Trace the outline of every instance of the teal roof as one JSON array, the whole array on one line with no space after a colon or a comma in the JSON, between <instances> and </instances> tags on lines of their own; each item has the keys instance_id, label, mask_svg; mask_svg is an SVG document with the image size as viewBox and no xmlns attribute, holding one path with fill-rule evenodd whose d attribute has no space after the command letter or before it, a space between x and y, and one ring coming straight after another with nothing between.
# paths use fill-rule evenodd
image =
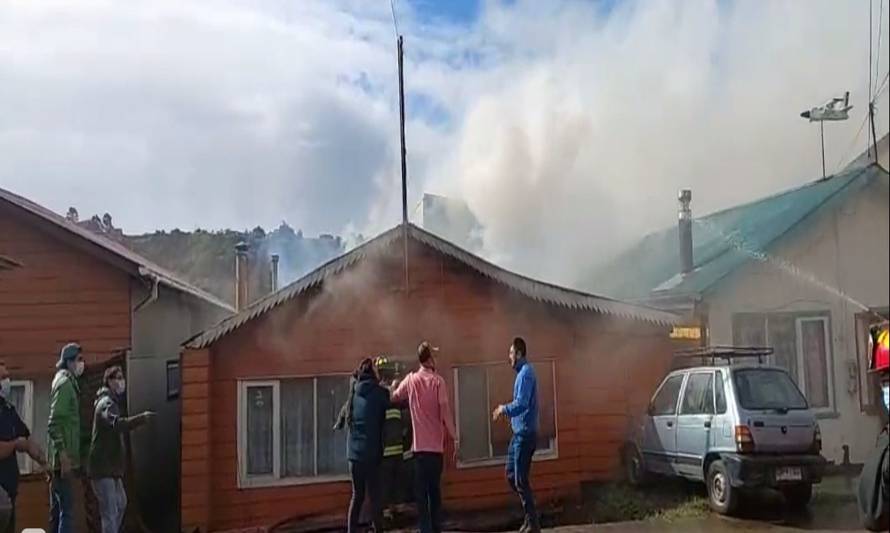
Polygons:
<instances>
[{"instance_id":1,"label":"teal roof","mask_svg":"<svg viewBox=\"0 0 890 533\"><path fill-rule=\"evenodd\" d=\"M888 173L875 164L865 167L851 169L801 187L695 219L693 225L693 244L694 270L685 276L680 275L678 230L676 226L649 235L594 274L589 288L612 297L630 300L645 300L663 297L695 296L703 293L747 261L765 259L764 253L774 242L821 208L845 198L851 193L880 178L887 179Z\"/></svg>"}]
</instances>

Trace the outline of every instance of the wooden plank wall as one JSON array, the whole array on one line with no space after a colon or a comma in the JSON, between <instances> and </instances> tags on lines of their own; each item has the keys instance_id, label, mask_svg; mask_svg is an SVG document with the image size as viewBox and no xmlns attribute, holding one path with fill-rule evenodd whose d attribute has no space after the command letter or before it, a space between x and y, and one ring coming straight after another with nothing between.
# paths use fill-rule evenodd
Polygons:
<instances>
[{"instance_id":1,"label":"wooden plank wall","mask_svg":"<svg viewBox=\"0 0 890 533\"><path fill-rule=\"evenodd\" d=\"M404 269L400 254L364 261L311 296L290 303L245 326L211 346L210 353L185 351L184 370L194 361L193 381L183 378L183 402L192 399L197 410L183 419L183 525L200 525L204 531L271 525L283 519L346 511L350 490L347 482L239 490L237 483L236 397L238 379L350 372L363 356L378 354L413 355L420 340L427 339L440 346L439 370L448 383L453 398L453 365L507 361L508 343L519 333L529 342L531 357L556 358L557 418L559 459L535 463L532 479L541 501L578 496L580 480L613 478L618 466L618 450L628 428L629 415L641 411L671 357L666 329L607 318L536 303L495 284L430 249L411 244L410 292L403 291ZM503 466L456 470L449 460L443 482L446 507L451 510L478 509L517 504L504 479ZM189 457L190 445L210 452ZM208 399L210 420L202 417ZM209 456L209 467L196 460Z\"/></svg>"},{"instance_id":2,"label":"wooden plank wall","mask_svg":"<svg viewBox=\"0 0 890 533\"><path fill-rule=\"evenodd\" d=\"M53 236L41 231L38 226L14 214L8 206L0 206L0 254L14 257L23 264L21 268L0 272L0 357L5 359L15 379L32 380L51 379L60 349L66 342L77 340L83 347L89 364L108 359L115 350L128 347L130 342L130 281L127 274ZM39 475L23 479L18 504L18 527L46 527L48 513L48 489ZM45 433L46 420L35 420L34 434Z\"/></svg>"}]
</instances>

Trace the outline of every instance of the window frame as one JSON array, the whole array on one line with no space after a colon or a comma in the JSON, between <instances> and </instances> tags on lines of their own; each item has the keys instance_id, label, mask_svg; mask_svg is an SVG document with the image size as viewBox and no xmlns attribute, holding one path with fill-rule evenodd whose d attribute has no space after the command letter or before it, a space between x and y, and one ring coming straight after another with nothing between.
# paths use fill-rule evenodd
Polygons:
<instances>
[{"instance_id":1,"label":"window frame","mask_svg":"<svg viewBox=\"0 0 890 533\"><path fill-rule=\"evenodd\" d=\"M550 365L553 377L553 403L554 435L549 449L538 449L532 457L533 462L551 461L559 459L559 439L557 365L556 359L550 358L536 359L531 363L536 366L542 363ZM455 428L459 442L461 438L459 380L459 372L461 368L484 368L502 366L504 362L494 362L486 361L474 363L464 363L452 366L454 397L454 404L453 409L455 420ZM491 439L492 434L491 427L491 417L486 413L489 453L490 457L485 459L465 460L458 455L455 467L460 470L496 466L503 466L506 456L494 456ZM486 373L486 406L490 405L490 384Z\"/></svg>"},{"instance_id":2,"label":"window frame","mask_svg":"<svg viewBox=\"0 0 890 533\"><path fill-rule=\"evenodd\" d=\"M834 387L833 362L831 342L831 328L829 317L822 315L816 316L795 316L795 326L797 346L797 369L800 382L796 384L804 395L811 409L815 412L834 412L835 407L834 394ZM821 322L823 326L823 336L825 349L824 368L826 375L826 389L827 405L816 407L811 404L806 384L806 358L803 352L803 322Z\"/></svg>"},{"instance_id":3,"label":"window frame","mask_svg":"<svg viewBox=\"0 0 890 533\"><path fill-rule=\"evenodd\" d=\"M724 381L724 375L723 371L718 369L714 371L714 393L713 395L715 416L718 416L727 414L728 407L726 387ZM723 403L723 407L722 411L718 408L717 395L718 388L722 391Z\"/></svg>"},{"instance_id":4,"label":"window frame","mask_svg":"<svg viewBox=\"0 0 890 533\"><path fill-rule=\"evenodd\" d=\"M780 315L790 316L794 321L794 337L795 343L793 368L786 369L792 379L803 394L809 405L810 401L805 386L804 362L801 321L822 321L824 326L826 353L824 362L827 374L827 389L828 406L822 407L809 406L818 418L829 418L838 416L836 396L836 388L834 370L834 347L832 339L832 319L831 310L818 310L784 311L744 311L732 313L730 318L733 338L736 334L736 318L744 316L754 316L759 318L763 329L763 336L766 346L773 346L770 337L770 318ZM774 354L768 357L769 365L778 366Z\"/></svg>"},{"instance_id":5,"label":"window frame","mask_svg":"<svg viewBox=\"0 0 890 533\"><path fill-rule=\"evenodd\" d=\"M319 476L298 476L282 477L282 467L280 388L282 381L305 379L311 379L313 384L313 421L314 425L313 450L316 472L318 457L318 378L341 377L348 381L350 374L345 372L307 375L292 375L269 378L240 378L237 383L237 451L238 489L307 485L344 482L350 479L348 474L323 475ZM247 390L255 387L272 387L273 401L272 440L273 466L272 474L262 475L248 475L247 470L248 435L247 430Z\"/></svg>"},{"instance_id":6,"label":"window frame","mask_svg":"<svg viewBox=\"0 0 890 533\"><path fill-rule=\"evenodd\" d=\"M689 372L682 390L682 394L678 403L677 416L716 416L716 401L714 389L715 375L714 371L701 370ZM711 399L711 406L712 412L708 413L698 412L689 413L684 411L687 395L692 384L692 381L695 376L703 376L707 379L710 379ZM666 417L671 415L662 415Z\"/></svg>"},{"instance_id":7,"label":"window frame","mask_svg":"<svg viewBox=\"0 0 890 533\"><path fill-rule=\"evenodd\" d=\"M32 433L33 438L34 406L34 383L30 380L10 380L11 388L20 387L24 387L23 400L23 405L16 409L18 415ZM27 454L17 453L16 452L20 475L26 475L36 472L34 462Z\"/></svg>"},{"instance_id":8,"label":"window frame","mask_svg":"<svg viewBox=\"0 0 890 533\"><path fill-rule=\"evenodd\" d=\"M664 378L650 399L649 405L654 408L656 399L670 380L679 377L680 383L674 403L674 413L659 414L651 413L648 416L657 417L678 416L680 409L680 403L685 391L686 381L687 383L688 372L681 372L670 374Z\"/></svg>"},{"instance_id":9,"label":"window frame","mask_svg":"<svg viewBox=\"0 0 890 533\"><path fill-rule=\"evenodd\" d=\"M166 396L168 400L173 400L180 397L182 386L182 368L179 360L177 359L166 360L165 370ZM172 368L175 368L178 373L179 381L178 388L171 390L170 372Z\"/></svg>"}]
</instances>

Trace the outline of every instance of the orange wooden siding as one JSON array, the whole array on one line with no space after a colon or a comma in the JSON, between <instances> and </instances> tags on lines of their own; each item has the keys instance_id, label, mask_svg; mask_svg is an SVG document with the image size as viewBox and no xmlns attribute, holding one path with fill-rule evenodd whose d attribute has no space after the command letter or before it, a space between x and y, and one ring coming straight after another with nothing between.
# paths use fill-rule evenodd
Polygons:
<instances>
[{"instance_id":1,"label":"orange wooden siding","mask_svg":"<svg viewBox=\"0 0 890 533\"><path fill-rule=\"evenodd\" d=\"M619 448L629 428L629 416L642 412L654 387L670 365L671 352L667 328L537 303L508 290L429 249L411 243L410 290L404 291L404 265L395 245L390 256L368 258L309 295L303 295L226 336L206 350L186 350L183 355L183 526L201 526L204 531L270 525L284 519L331 513L345 513L351 487L345 481L269 488L238 489L237 424L237 384L240 379L349 373L363 356L382 354L412 358L419 340L428 339L440 347L439 368L454 399L453 368L458 365L488 362L506 363L508 345L515 334L526 337L532 357L556 360L558 459L538 462L533 466L533 484L542 501L579 495L580 480L612 479L619 465ZM505 482L502 465L458 470L449 462L443 479L445 504L450 511L517 505Z\"/></svg>"}]
</instances>

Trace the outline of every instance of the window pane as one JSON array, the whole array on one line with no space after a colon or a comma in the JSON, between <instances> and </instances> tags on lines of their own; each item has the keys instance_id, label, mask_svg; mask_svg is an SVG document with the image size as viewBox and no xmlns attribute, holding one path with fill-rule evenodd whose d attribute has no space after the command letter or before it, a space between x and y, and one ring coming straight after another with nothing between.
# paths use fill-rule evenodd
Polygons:
<instances>
[{"instance_id":1,"label":"window pane","mask_svg":"<svg viewBox=\"0 0 890 533\"><path fill-rule=\"evenodd\" d=\"M723 373L719 371L716 372L715 388L715 392L716 414L726 414L726 406L725 387L723 379Z\"/></svg>"},{"instance_id":2,"label":"window pane","mask_svg":"<svg viewBox=\"0 0 890 533\"><path fill-rule=\"evenodd\" d=\"M802 355L804 359L805 384L804 389L809 402L812 407L829 407L829 399L827 365L828 353L825 341L825 321L820 320L801 320L801 331Z\"/></svg>"},{"instance_id":3,"label":"window pane","mask_svg":"<svg viewBox=\"0 0 890 533\"><path fill-rule=\"evenodd\" d=\"M738 346L766 346L767 342L766 337L766 323L764 315L760 314L744 313L737 313L732 316L733 343Z\"/></svg>"},{"instance_id":4,"label":"window pane","mask_svg":"<svg viewBox=\"0 0 890 533\"><path fill-rule=\"evenodd\" d=\"M458 386L460 446L460 454L461 460L468 461L489 458L488 430L489 416L487 396L487 388L485 367L460 367L458 371Z\"/></svg>"},{"instance_id":5,"label":"window pane","mask_svg":"<svg viewBox=\"0 0 890 533\"><path fill-rule=\"evenodd\" d=\"M713 373L697 373L690 375L685 390L680 414L713 414L713 398L712 394L713 386Z\"/></svg>"},{"instance_id":6,"label":"window pane","mask_svg":"<svg viewBox=\"0 0 890 533\"><path fill-rule=\"evenodd\" d=\"M311 379L297 379L282 381L280 385L281 406L280 413L281 422L282 476L315 476L314 407L314 383Z\"/></svg>"},{"instance_id":7,"label":"window pane","mask_svg":"<svg viewBox=\"0 0 890 533\"><path fill-rule=\"evenodd\" d=\"M331 376L317 378L318 451L317 470L317 475L333 475L344 474L348 473L347 452L346 432L333 430L333 426L339 413L340 409L347 399L349 392L349 378L345 376Z\"/></svg>"},{"instance_id":8,"label":"window pane","mask_svg":"<svg viewBox=\"0 0 890 533\"><path fill-rule=\"evenodd\" d=\"M656 396L653 401L653 416L657 416L672 415L676 413L677 401L683 378L683 375L675 375L666 380L664 384Z\"/></svg>"},{"instance_id":9,"label":"window pane","mask_svg":"<svg viewBox=\"0 0 890 533\"><path fill-rule=\"evenodd\" d=\"M739 403L744 409L753 410L788 409L806 409L808 404L788 375L783 371L776 369L762 368L737 369L733 372L736 393Z\"/></svg>"},{"instance_id":10,"label":"window pane","mask_svg":"<svg viewBox=\"0 0 890 533\"><path fill-rule=\"evenodd\" d=\"M489 414L499 405L510 403L513 398L513 389L516 373L508 364L487 366L489 390L489 402L487 408ZM506 456L509 443L512 437L512 431L509 419L505 418L491 424L491 444L493 457L502 457Z\"/></svg>"},{"instance_id":11,"label":"window pane","mask_svg":"<svg viewBox=\"0 0 890 533\"><path fill-rule=\"evenodd\" d=\"M554 365L550 362L542 362L534 365L537 379L537 386L539 417L539 427L537 443L537 449L540 451L545 451L550 449L552 440L556 438L556 427L554 403Z\"/></svg>"},{"instance_id":12,"label":"window pane","mask_svg":"<svg viewBox=\"0 0 890 533\"><path fill-rule=\"evenodd\" d=\"M166 369L167 393L167 398L172 399L178 397L180 393L181 381L181 374L179 362L167 362Z\"/></svg>"},{"instance_id":13,"label":"window pane","mask_svg":"<svg viewBox=\"0 0 890 533\"><path fill-rule=\"evenodd\" d=\"M793 315L778 313L776 314L770 314L768 320L768 330L769 344L774 350L773 358L776 365L788 371L792 378L796 383L800 383L797 373L797 353L795 319Z\"/></svg>"},{"instance_id":14,"label":"window pane","mask_svg":"<svg viewBox=\"0 0 890 533\"><path fill-rule=\"evenodd\" d=\"M247 475L265 475L273 473L273 386L248 386L246 390L247 414Z\"/></svg>"}]
</instances>

